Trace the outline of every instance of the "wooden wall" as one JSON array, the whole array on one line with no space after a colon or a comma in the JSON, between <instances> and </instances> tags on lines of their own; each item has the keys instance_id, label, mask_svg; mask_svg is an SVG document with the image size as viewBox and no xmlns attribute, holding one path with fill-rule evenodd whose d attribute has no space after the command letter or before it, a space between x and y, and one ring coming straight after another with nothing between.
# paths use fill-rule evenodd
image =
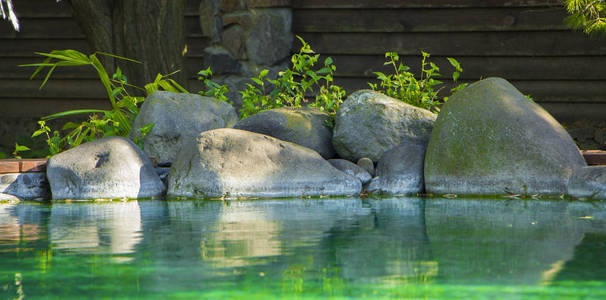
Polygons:
<instances>
[{"instance_id":1,"label":"wooden wall","mask_svg":"<svg viewBox=\"0 0 606 300\"><path fill-rule=\"evenodd\" d=\"M418 72L421 50L429 53L446 76L452 71L444 57L453 57L460 61L464 69L462 80L471 81L492 76L499 76L509 80L525 94L529 94L561 121L588 118L606 120L606 38L589 38L585 34L568 30L563 21L566 15L559 0L361 0L294 0L294 31L308 42L317 52L333 57L337 67L338 81L350 91L367 87L366 82L374 78L373 71L387 71L383 66L385 51L394 51L400 54L404 62Z\"/></svg>"},{"instance_id":2,"label":"wooden wall","mask_svg":"<svg viewBox=\"0 0 606 300\"><path fill-rule=\"evenodd\" d=\"M464 67L463 80L472 81L490 76L500 76L509 80L525 93L529 94L561 120L585 118L604 119L606 112L606 39L591 39L581 33L572 32L563 25L564 12L561 8L559 0L378 0L293 0L294 18L293 30L307 41L320 53L332 56L337 66L338 80L350 92L367 86L366 82L373 79L372 71L383 70L383 54L387 51L399 51L405 63L418 67L420 50L425 50L448 74L450 70L445 63L445 56L456 57ZM42 60L33 53L69 48L91 53L83 34L73 19L67 1L57 2L50 0L14 1L23 28L16 33L8 23L0 20L0 119L13 118L37 118L43 115L69 109L107 107L107 102L101 85L91 69L83 68L57 70L45 88L39 91L40 80L29 80L32 69L17 66ZM198 0L188 0L186 23L188 38L187 71L190 76L190 91L197 92L199 85L194 75L202 67L202 49L208 45L208 40L202 36L198 20Z\"/></svg>"},{"instance_id":3,"label":"wooden wall","mask_svg":"<svg viewBox=\"0 0 606 300\"><path fill-rule=\"evenodd\" d=\"M35 118L52 113L79 108L108 108L109 104L103 87L91 67L81 67L59 68L53 73L51 79L43 89L39 89L42 76L34 80L28 79L35 68L19 67L19 65L43 61L43 57L36 55L35 52L48 52L55 49L75 49L88 54L93 53L75 20L71 18L71 9L67 1L56 2L52 0L28 0L26 1L15 1L15 8L21 24L21 31L16 33L8 22L0 21L0 118ZM198 10L199 0L188 0L186 18L186 26L188 41L187 68L193 92L199 90L195 74L202 67L202 51L208 44L208 40L202 36L198 18Z\"/></svg>"}]
</instances>

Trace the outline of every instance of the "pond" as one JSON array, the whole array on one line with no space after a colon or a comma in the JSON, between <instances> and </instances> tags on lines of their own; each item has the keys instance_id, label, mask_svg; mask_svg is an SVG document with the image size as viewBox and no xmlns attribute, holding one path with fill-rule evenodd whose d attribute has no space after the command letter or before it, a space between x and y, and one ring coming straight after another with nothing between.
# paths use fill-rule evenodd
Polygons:
<instances>
[{"instance_id":1,"label":"pond","mask_svg":"<svg viewBox=\"0 0 606 300\"><path fill-rule=\"evenodd\" d=\"M77 299L88 298L194 299L351 298L492 299L532 298L606 299L606 202L578 202L506 199L395 198L349 198L234 201L148 201L36 204L32 203L0 204L0 293L2 299Z\"/></svg>"}]
</instances>

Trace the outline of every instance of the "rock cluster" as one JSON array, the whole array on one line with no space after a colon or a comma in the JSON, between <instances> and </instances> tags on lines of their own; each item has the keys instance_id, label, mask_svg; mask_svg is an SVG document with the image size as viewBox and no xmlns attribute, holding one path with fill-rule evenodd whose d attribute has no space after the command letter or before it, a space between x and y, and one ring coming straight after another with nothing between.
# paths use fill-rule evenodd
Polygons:
<instances>
[{"instance_id":1,"label":"rock cluster","mask_svg":"<svg viewBox=\"0 0 606 300\"><path fill-rule=\"evenodd\" d=\"M293 197L352 195L364 192L379 194L472 194L476 195L533 194L569 195L573 197L606 199L606 167L588 167L573 140L557 121L538 105L528 99L509 83L501 78L489 78L472 84L450 97L438 116L373 91L364 90L353 93L346 99L336 117L334 130L327 127L327 115L312 108L282 108L265 111L235 123L233 107L205 97L164 92L151 95L133 130L148 122L154 122L154 129L143 140L147 154L125 138L112 137L90 142L52 157L48 162L47 175L53 199L147 197L167 196L172 198ZM1 177L1 199L30 198L44 189L45 179L17 175ZM157 155L162 162L172 163L172 167L154 169L148 155Z\"/></svg>"}]
</instances>

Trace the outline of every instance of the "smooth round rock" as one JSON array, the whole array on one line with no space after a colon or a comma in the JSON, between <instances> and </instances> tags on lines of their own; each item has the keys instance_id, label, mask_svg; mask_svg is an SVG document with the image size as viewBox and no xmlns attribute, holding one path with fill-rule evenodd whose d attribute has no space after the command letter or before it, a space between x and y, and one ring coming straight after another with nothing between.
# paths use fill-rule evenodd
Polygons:
<instances>
[{"instance_id":1,"label":"smooth round rock","mask_svg":"<svg viewBox=\"0 0 606 300\"><path fill-rule=\"evenodd\" d=\"M86 199L109 198L145 198L161 196L165 190L164 185L155 170L148 156L130 140L122 137L108 137L86 143L53 156L48 161L46 174L49 181L53 199Z\"/></svg>"},{"instance_id":2,"label":"smooth round rock","mask_svg":"<svg viewBox=\"0 0 606 300\"><path fill-rule=\"evenodd\" d=\"M479 194L503 194L507 193L528 194L566 194L568 181L574 170L586 166L585 162L573 140L562 126L547 112L541 107L527 98L506 80L499 78L490 78L475 83L456 93L443 106L435 124L428 147L425 159L425 182L427 193Z\"/></svg>"},{"instance_id":3,"label":"smooth round rock","mask_svg":"<svg viewBox=\"0 0 606 300\"><path fill-rule=\"evenodd\" d=\"M358 179L364 185L368 183L373 177L363 168L347 160L341 159L331 159L327 161L336 168L341 171L345 173Z\"/></svg>"},{"instance_id":4,"label":"smooth round rock","mask_svg":"<svg viewBox=\"0 0 606 300\"><path fill-rule=\"evenodd\" d=\"M375 174L375 168L374 164L372 160L366 157L362 157L357 161L357 165L361 167L367 171L371 176L374 176Z\"/></svg>"},{"instance_id":5,"label":"smooth round rock","mask_svg":"<svg viewBox=\"0 0 606 300\"><path fill-rule=\"evenodd\" d=\"M157 91L148 96L142 106L132 127L130 138L134 139L140 137L139 129L149 124L154 124L152 129L142 139L144 150L150 157L155 157L160 165L168 164L172 162L183 140L193 139L201 132L216 128L231 127L236 124L238 118L234 108L227 103L210 97L206 97L194 94L168 92L164 91Z\"/></svg>"},{"instance_id":6,"label":"smooth round rock","mask_svg":"<svg viewBox=\"0 0 606 300\"><path fill-rule=\"evenodd\" d=\"M606 199L606 166L588 166L575 170L568 183L568 194L574 197L581 198L602 199Z\"/></svg>"},{"instance_id":7,"label":"smooth round rock","mask_svg":"<svg viewBox=\"0 0 606 300\"><path fill-rule=\"evenodd\" d=\"M351 161L355 161L366 156L374 162L378 161L382 154L398 145L403 141L428 141L432 130L436 115L429 111L406 104L401 101L371 90L360 90L352 94L344 101L335 117L335 127L333 133L333 145L340 157Z\"/></svg>"},{"instance_id":8,"label":"smooth round rock","mask_svg":"<svg viewBox=\"0 0 606 300\"><path fill-rule=\"evenodd\" d=\"M168 183L168 197L177 197L216 198L221 197L287 197L347 195L360 194L361 184L359 180L336 169L316 152L310 149L265 135L242 130L224 128L204 132L183 146L171 168Z\"/></svg>"},{"instance_id":9,"label":"smooth round rock","mask_svg":"<svg viewBox=\"0 0 606 300\"><path fill-rule=\"evenodd\" d=\"M394 195L397 194L415 194L424 192L424 174L423 170L426 144L418 143L403 142L402 144L384 153L377 165L376 172L376 176L367 187L367 191L375 193Z\"/></svg>"}]
</instances>

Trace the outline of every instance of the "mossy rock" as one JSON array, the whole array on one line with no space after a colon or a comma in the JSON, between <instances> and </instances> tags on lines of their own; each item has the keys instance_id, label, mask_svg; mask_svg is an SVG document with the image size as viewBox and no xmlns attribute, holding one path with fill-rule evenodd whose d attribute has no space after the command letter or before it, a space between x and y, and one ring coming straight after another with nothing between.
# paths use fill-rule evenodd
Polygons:
<instances>
[{"instance_id":1,"label":"mossy rock","mask_svg":"<svg viewBox=\"0 0 606 300\"><path fill-rule=\"evenodd\" d=\"M430 111L409 105L401 101L371 90L361 90L351 94L341 106L335 117L335 127L333 133L333 145L340 157L353 161L366 157L375 162L387 151L399 145L403 142L414 142L427 143L432 130L436 115Z\"/></svg>"},{"instance_id":2,"label":"mossy rock","mask_svg":"<svg viewBox=\"0 0 606 300\"><path fill-rule=\"evenodd\" d=\"M563 194L567 192L567 181L575 169L585 166L585 162L573 140L562 126L547 112L537 104L528 99L506 80L498 78L490 78L475 83L455 94L443 107L436 121L427 150L424 169L426 190L431 193L481 194L499 194L512 193L533 194L537 193L550 194Z\"/></svg>"},{"instance_id":3,"label":"mossy rock","mask_svg":"<svg viewBox=\"0 0 606 300\"><path fill-rule=\"evenodd\" d=\"M309 148L317 152L326 159L333 158L336 154L331 142L332 136L332 130L327 126L328 114L317 109L305 107L299 108L287 108L283 107L264 111L248 117L235 124L234 128L264 134Z\"/></svg>"}]
</instances>

